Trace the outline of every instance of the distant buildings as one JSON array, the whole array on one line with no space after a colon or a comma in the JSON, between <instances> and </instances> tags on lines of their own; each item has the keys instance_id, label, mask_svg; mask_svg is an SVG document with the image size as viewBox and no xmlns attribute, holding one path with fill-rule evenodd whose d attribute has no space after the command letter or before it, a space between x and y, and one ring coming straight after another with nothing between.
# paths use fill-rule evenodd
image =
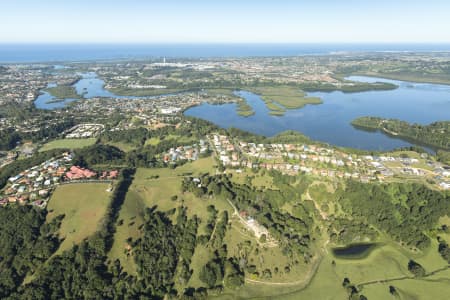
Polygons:
<instances>
[{"instance_id":1,"label":"distant buildings","mask_svg":"<svg viewBox=\"0 0 450 300\"><path fill-rule=\"evenodd\" d=\"M175 114L182 110L181 109L180 107L169 107L165 108L161 108L161 113L164 114Z\"/></svg>"},{"instance_id":2,"label":"distant buildings","mask_svg":"<svg viewBox=\"0 0 450 300\"><path fill-rule=\"evenodd\" d=\"M105 126L102 124L96 124L86 123L84 124L79 124L75 126L68 130L65 137L68 139L87 138L95 137L97 136L104 130Z\"/></svg>"}]
</instances>

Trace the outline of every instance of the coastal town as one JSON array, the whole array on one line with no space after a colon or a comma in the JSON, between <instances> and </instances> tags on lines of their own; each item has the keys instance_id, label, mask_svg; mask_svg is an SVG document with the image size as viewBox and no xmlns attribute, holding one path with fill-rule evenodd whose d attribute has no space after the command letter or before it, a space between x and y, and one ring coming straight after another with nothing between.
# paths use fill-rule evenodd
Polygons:
<instances>
[{"instance_id":1,"label":"coastal town","mask_svg":"<svg viewBox=\"0 0 450 300\"><path fill-rule=\"evenodd\" d=\"M112 116L118 113L125 119L115 126L115 130L121 130L135 128L143 125L152 128L158 128L169 124L173 124L177 123L181 120L180 113L190 107L206 102L214 104L225 103L232 103L240 100L240 98L226 95L212 95L205 92L200 92L196 93L187 93L172 95L167 95L159 96L157 102L150 99L111 99L93 98L88 101L82 101L78 102L71 107L71 112L75 114L84 115L100 115L104 117Z\"/></svg>"},{"instance_id":2,"label":"coastal town","mask_svg":"<svg viewBox=\"0 0 450 300\"><path fill-rule=\"evenodd\" d=\"M55 65L49 64L12 64L0 67L0 80L5 83L0 89L0 105L7 105L6 114L0 113L0 129L9 139L0 152L0 169L18 160L33 156L36 152L48 150L43 146L53 139L78 140L82 142L91 139L93 144L100 140L103 133L141 128L155 130L167 126L177 127L183 121L183 112L188 108L203 104L242 103L242 98L226 89L211 89L215 82L221 82L221 86L253 86L256 82L269 84L328 84L340 89L352 87L356 84L335 76L349 66L357 65L361 68L380 66L381 61L392 59L389 54L380 55L375 58L367 55L350 60L344 55L329 56L325 61L321 56L278 58L211 59L200 61L190 60L186 61L159 59L135 62L98 63L86 65L80 64ZM242 141L230 136L215 134L190 145L182 145L169 149L160 155L161 161L168 165L188 161L194 161L213 150L223 165L239 172L241 168L276 170L289 175L295 175L300 173L332 179L351 179L363 182L380 182L410 179L416 179L442 190L450 189L450 167L429 154L383 153L375 155L363 155L351 154L333 147L316 144L285 144L281 143L263 144ZM101 78L104 82L103 88L113 92L107 97L95 96L88 99L83 97L90 92L84 89L80 99L58 109L42 109L24 116L13 112L12 106L32 105L49 85L74 88L80 79ZM73 177L50 172L37 183L30 179L43 177L25 172L16 181L27 179L26 186L14 181L8 186L6 196L24 202L24 192L30 195L27 199L44 198L45 190L50 191L53 185L78 176L75 172ZM395 57L406 63L413 59L423 59L418 55L400 56ZM438 57L425 61L433 66L445 58ZM131 96L133 91L143 96ZM72 166L63 164L68 171ZM53 100L46 104L54 105Z\"/></svg>"},{"instance_id":3,"label":"coastal town","mask_svg":"<svg viewBox=\"0 0 450 300\"><path fill-rule=\"evenodd\" d=\"M154 128L176 123L180 120L180 115L188 108L206 103L214 104L235 103L246 106L248 110L244 109L241 115L248 116L253 114L247 103L233 92L241 89L253 91L262 86L287 85L296 85L304 91L314 90L325 91L341 90L347 92L377 89L391 89L395 86L362 83L342 78L341 73L350 68L357 67L361 69L370 68L395 67L398 61L408 65L415 59L434 68L445 61L445 57L437 56L433 58L425 57L418 54L402 55L393 55L386 53L375 56L362 54L351 59L342 53L326 57L318 56L267 58L228 58L200 60L189 60L154 58L142 61L97 63L35 64L9 64L0 67L0 80L4 83L0 88L0 104L5 106L5 113L0 113L0 131L11 131L30 136L42 130L60 125L65 130L80 123L98 123L114 126L118 130L124 130L144 125ZM27 107L34 106L40 109L23 116L13 112L16 105ZM89 84L91 79L100 80L104 85L94 88L99 90L98 96ZM67 103L61 97L66 94L76 98ZM123 119L116 124L108 124L118 118ZM41 99L42 94L50 94L50 98ZM64 124L68 119L73 120L73 124ZM81 81L85 81L84 85L78 86ZM56 87L48 91L49 86Z\"/></svg>"}]
</instances>

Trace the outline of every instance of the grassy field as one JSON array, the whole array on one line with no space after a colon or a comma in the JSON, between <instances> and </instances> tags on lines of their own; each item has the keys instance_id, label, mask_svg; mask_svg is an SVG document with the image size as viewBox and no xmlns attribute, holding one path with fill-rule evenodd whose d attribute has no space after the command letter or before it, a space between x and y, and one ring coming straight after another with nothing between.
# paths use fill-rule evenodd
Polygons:
<instances>
[{"instance_id":1,"label":"grassy field","mask_svg":"<svg viewBox=\"0 0 450 300\"><path fill-rule=\"evenodd\" d=\"M339 259L332 256L330 250L324 258L318 270L311 282L306 288L270 299L346 299L346 292L342 285L344 277L350 278L351 283L356 285L370 281L382 280L405 277L410 277L411 273L407 269L408 259L413 259L420 263L429 272L446 266L446 262L438 255L437 246L435 242L426 253L418 254L413 254L392 243L387 244L375 250L367 258L354 260ZM450 272L447 270L427 278L421 279L406 279L368 285L361 288L361 293L369 299L388 299L392 297L389 293L389 285L395 286L399 291L400 297L397 299L448 299L443 295L448 295L450 288L448 276ZM334 259L335 265L331 264Z\"/></svg>"},{"instance_id":2,"label":"grassy field","mask_svg":"<svg viewBox=\"0 0 450 300\"><path fill-rule=\"evenodd\" d=\"M170 139L178 141L180 145L181 144L196 143L198 142L198 140L192 137L181 136L172 134L170 134L166 136L165 139L168 140Z\"/></svg>"},{"instance_id":3,"label":"grassy field","mask_svg":"<svg viewBox=\"0 0 450 300\"><path fill-rule=\"evenodd\" d=\"M113 245L107 256L112 260L119 259L125 271L130 274L137 275L136 268L132 256L128 254L127 248L128 244L126 240L129 238L136 239L139 237L139 227L143 222L143 217L145 206L143 200L134 188L131 186L127 194L124 202L121 208L118 219L119 221L116 228Z\"/></svg>"},{"instance_id":4,"label":"grassy field","mask_svg":"<svg viewBox=\"0 0 450 300\"><path fill-rule=\"evenodd\" d=\"M273 183L273 178L266 173L268 172L262 171L258 171L258 173L253 173L250 169L244 168L241 173L238 173L234 171L230 171L232 172L232 181L239 184L243 184L250 183L247 181L251 180L251 185L256 187L259 188L263 188L278 189Z\"/></svg>"},{"instance_id":5,"label":"grassy field","mask_svg":"<svg viewBox=\"0 0 450 300\"><path fill-rule=\"evenodd\" d=\"M194 267L193 269L193 273L189 281L188 285L195 287L205 287L205 285L199 278L200 268L211 258L211 254L209 250L204 246L200 244L196 246L194 254L192 258L191 264L191 268Z\"/></svg>"},{"instance_id":6,"label":"grassy field","mask_svg":"<svg viewBox=\"0 0 450 300\"><path fill-rule=\"evenodd\" d=\"M105 183L81 183L79 184L71 184L59 186L54 193L49 201L48 207L49 213L47 217L49 219L59 215L64 214L65 216L62 222L60 230L60 236L65 238L57 252L57 254L72 247L91 235L96 231L103 217L110 202L111 193L106 191L109 185Z\"/></svg>"},{"instance_id":7,"label":"grassy field","mask_svg":"<svg viewBox=\"0 0 450 300\"><path fill-rule=\"evenodd\" d=\"M119 259L125 271L131 274L136 274L136 267L132 258L126 250L127 244L126 240L129 238L135 239L139 237L139 228L143 221L143 215L145 207L152 207L156 205L158 210L165 211L179 207L183 202L188 208L187 213L190 217L195 214L203 219L207 216L207 206L213 204L219 209L230 209L229 205L223 201L215 201L212 199L199 199L190 193L181 194L181 182L183 178L183 174L190 173L194 176L206 172L213 173L215 162L210 156L184 165L175 169L163 168L148 169L142 168L138 169L135 175L135 179L129 189L124 202L121 208L118 219L119 223L114 238L114 243L109 254L111 260ZM173 195L179 196L177 201L170 200Z\"/></svg>"},{"instance_id":8,"label":"grassy field","mask_svg":"<svg viewBox=\"0 0 450 300\"><path fill-rule=\"evenodd\" d=\"M136 149L136 146L133 145L128 143L122 142L106 142L106 144L113 146L118 148L124 152L128 152L133 150Z\"/></svg>"},{"instance_id":9,"label":"grassy field","mask_svg":"<svg viewBox=\"0 0 450 300\"><path fill-rule=\"evenodd\" d=\"M96 138L88 138L86 139L64 139L54 140L47 143L42 146L39 150L41 152L50 150L55 149L65 149L63 148L72 149L76 149L86 147L95 144L97 140Z\"/></svg>"},{"instance_id":10,"label":"grassy field","mask_svg":"<svg viewBox=\"0 0 450 300\"><path fill-rule=\"evenodd\" d=\"M392 297L389 293L389 286L393 285L398 292L399 296L398 299L413 300L425 300L429 299L444 300L448 299L448 296L450 292L450 270L446 270L446 271L427 278L426 280L414 279L408 279L396 282L365 286L364 289L364 295L370 299L387 299L388 297Z\"/></svg>"},{"instance_id":11,"label":"grassy field","mask_svg":"<svg viewBox=\"0 0 450 300\"><path fill-rule=\"evenodd\" d=\"M348 299L347 291L342 287L343 278L348 277L353 284L360 284L371 280L388 279L412 275L407 269L407 263L410 257L421 263L427 271L432 271L434 266L438 268L445 266L445 262L434 254L436 249L432 248L430 253L410 256L395 245L390 244L377 249L365 259L351 260L337 259L328 252L323 258L313 278L306 286L303 284L293 285L248 283L236 292L227 291L214 299L285 299L289 300L306 299ZM360 287L361 293L369 299L406 299L410 300L423 299L434 299L445 300L450 291L450 270L448 269L424 279L409 278L388 282L381 282ZM398 298L393 296L389 292L389 285L394 285L399 294ZM335 260L335 266L331 262Z\"/></svg>"},{"instance_id":12,"label":"grassy field","mask_svg":"<svg viewBox=\"0 0 450 300\"><path fill-rule=\"evenodd\" d=\"M187 212L190 217L196 214L200 217L207 216L206 208L208 204L209 200L199 200L190 193L181 194L181 184L184 174L190 173L194 176L202 173L213 172L213 166L214 162L212 158L208 157L184 165L175 169L164 168L146 169L142 168L138 169L130 191L137 193L133 198L137 200L138 196L146 207L157 206L159 210L166 211L181 205L181 200L184 200L184 205L188 208ZM179 200L173 202L170 198L176 194Z\"/></svg>"},{"instance_id":13,"label":"grassy field","mask_svg":"<svg viewBox=\"0 0 450 300\"><path fill-rule=\"evenodd\" d=\"M152 138L146 140L145 145L145 146L149 145L154 146L158 145L160 141L160 139L156 137L152 137Z\"/></svg>"},{"instance_id":14,"label":"grassy field","mask_svg":"<svg viewBox=\"0 0 450 300\"><path fill-rule=\"evenodd\" d=\"M194 162L185 164L177 168L171 172L169 173L171 174L175 173L176 174L183 174L187 172L192 172L194 175L202 173L207 173L214 174L215 170L216 164L213 158L211 157L205 157L207 158L202 158L195 161Z\"/></svg>"}]
</instances>

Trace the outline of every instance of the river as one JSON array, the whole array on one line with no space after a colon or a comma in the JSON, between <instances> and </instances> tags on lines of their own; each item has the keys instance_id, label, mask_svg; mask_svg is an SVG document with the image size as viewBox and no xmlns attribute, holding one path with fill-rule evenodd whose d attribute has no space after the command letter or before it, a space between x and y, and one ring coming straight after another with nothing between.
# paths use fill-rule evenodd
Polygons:
<instances>
[{"instance_id":1,"label":"river","mask_svg":"<svg viewBox=\"0 0 450 300\"><path fill-rule=\"evenodd\" d=\"M148 99L155 98L155 96L139 97L141 96L123 96L117 95L109 91L104 88L105 82L97 76L96 72L88 72L88 73L79 74L83 77L73 85L75 88L77 93L85 99L88 99L96 97L100 97L120 99L139 99L146 98ZM55 109L62 108L66 107L69 103L74 101L78 99L64 99L61 101L53 102L56 98L51 95L45 91L41 91L41 93L36 99L34 103L37 108L44 109ZM49 83L48 87L52 87L57 86L53 83Z\"/></svg>"}]
</instances>

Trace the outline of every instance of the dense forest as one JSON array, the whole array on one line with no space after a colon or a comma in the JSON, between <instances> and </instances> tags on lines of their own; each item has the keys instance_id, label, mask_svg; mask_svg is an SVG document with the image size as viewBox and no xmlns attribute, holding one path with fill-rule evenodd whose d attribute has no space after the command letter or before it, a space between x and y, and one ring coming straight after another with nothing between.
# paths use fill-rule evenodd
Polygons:
<instances>
[{"instance_id":1,"label":"dense forest","mask_svg":"<svg viewBox=\"0 0 450 300\"><path fill-rule=\"evenodd\" d=\"M15 148L22 138L20 134L15 130L12 128L0 131L0 150L9 150Z\"/></svg>"},{"instance_id":2,"label":"dense forest","mask_svg":"<svg viewBox=\"0 0 450 300\"><path fill-rule=\"evenodd\" d=\"M32 206L9 207L0 208L0 220L2 220L2 226L0 226L0 298L4 298L14 291L20 285L27 274L35 272L54 252L58 247L60 242L56 234L58 228L63 216L55 218L50 223L46 223L46 211L30 207Z\"/></svg>"},{"instance_id":3,"label":"dense forest","mask_svg":"<svg viewBox=\"0 0 450 300\"><path fill-rule=\"evenodd\" d=\"M381 130L390 135L396 136L418 142L422 144L431 146L439 149L450 150L450 121L435 122L428 125L412 124L402 121L394 119L385 119L374 117L361 117L352 121L352 125L357 128L373 130Z\"/></svg>"},{"instance_id":4,"label":"dense forest","mask_svg":"<svg viewBox=\"0 0 450 300\"><path fill-rule=\"evenodd\" d=\"M176 291L173 291L173 286L177 280L184 284L187 283L192 273L189 267L196 244L196 235L199 220L195 217L192 220L187 218L184 207L178 209L177 221L174 225L165 213L157 211L153 209L147 209L145 213L145 220L142 237L134 243L134 257L142 283L151 295L162 298L167 294L172 294L176 297Z\"/></svg>"},{"instance_id":5,"label":"dense forest","mask_svg":"<svg viewBox=\"0 0 450 300\"><path fill-rule=\"evenodd\" d=\"M352 216L354 222L359 222L370 225L382 231L387 233L395 240L409 247L423 250L430 245L430 238L424 233L435 227L439 218L440 217L450 213L449 195L430 189L423 185L406 183L376 184L365 184L353 181L349 181L345 189L342 189L337 192L337 199L345 212Z\"/></svg>"}]
</instances>

